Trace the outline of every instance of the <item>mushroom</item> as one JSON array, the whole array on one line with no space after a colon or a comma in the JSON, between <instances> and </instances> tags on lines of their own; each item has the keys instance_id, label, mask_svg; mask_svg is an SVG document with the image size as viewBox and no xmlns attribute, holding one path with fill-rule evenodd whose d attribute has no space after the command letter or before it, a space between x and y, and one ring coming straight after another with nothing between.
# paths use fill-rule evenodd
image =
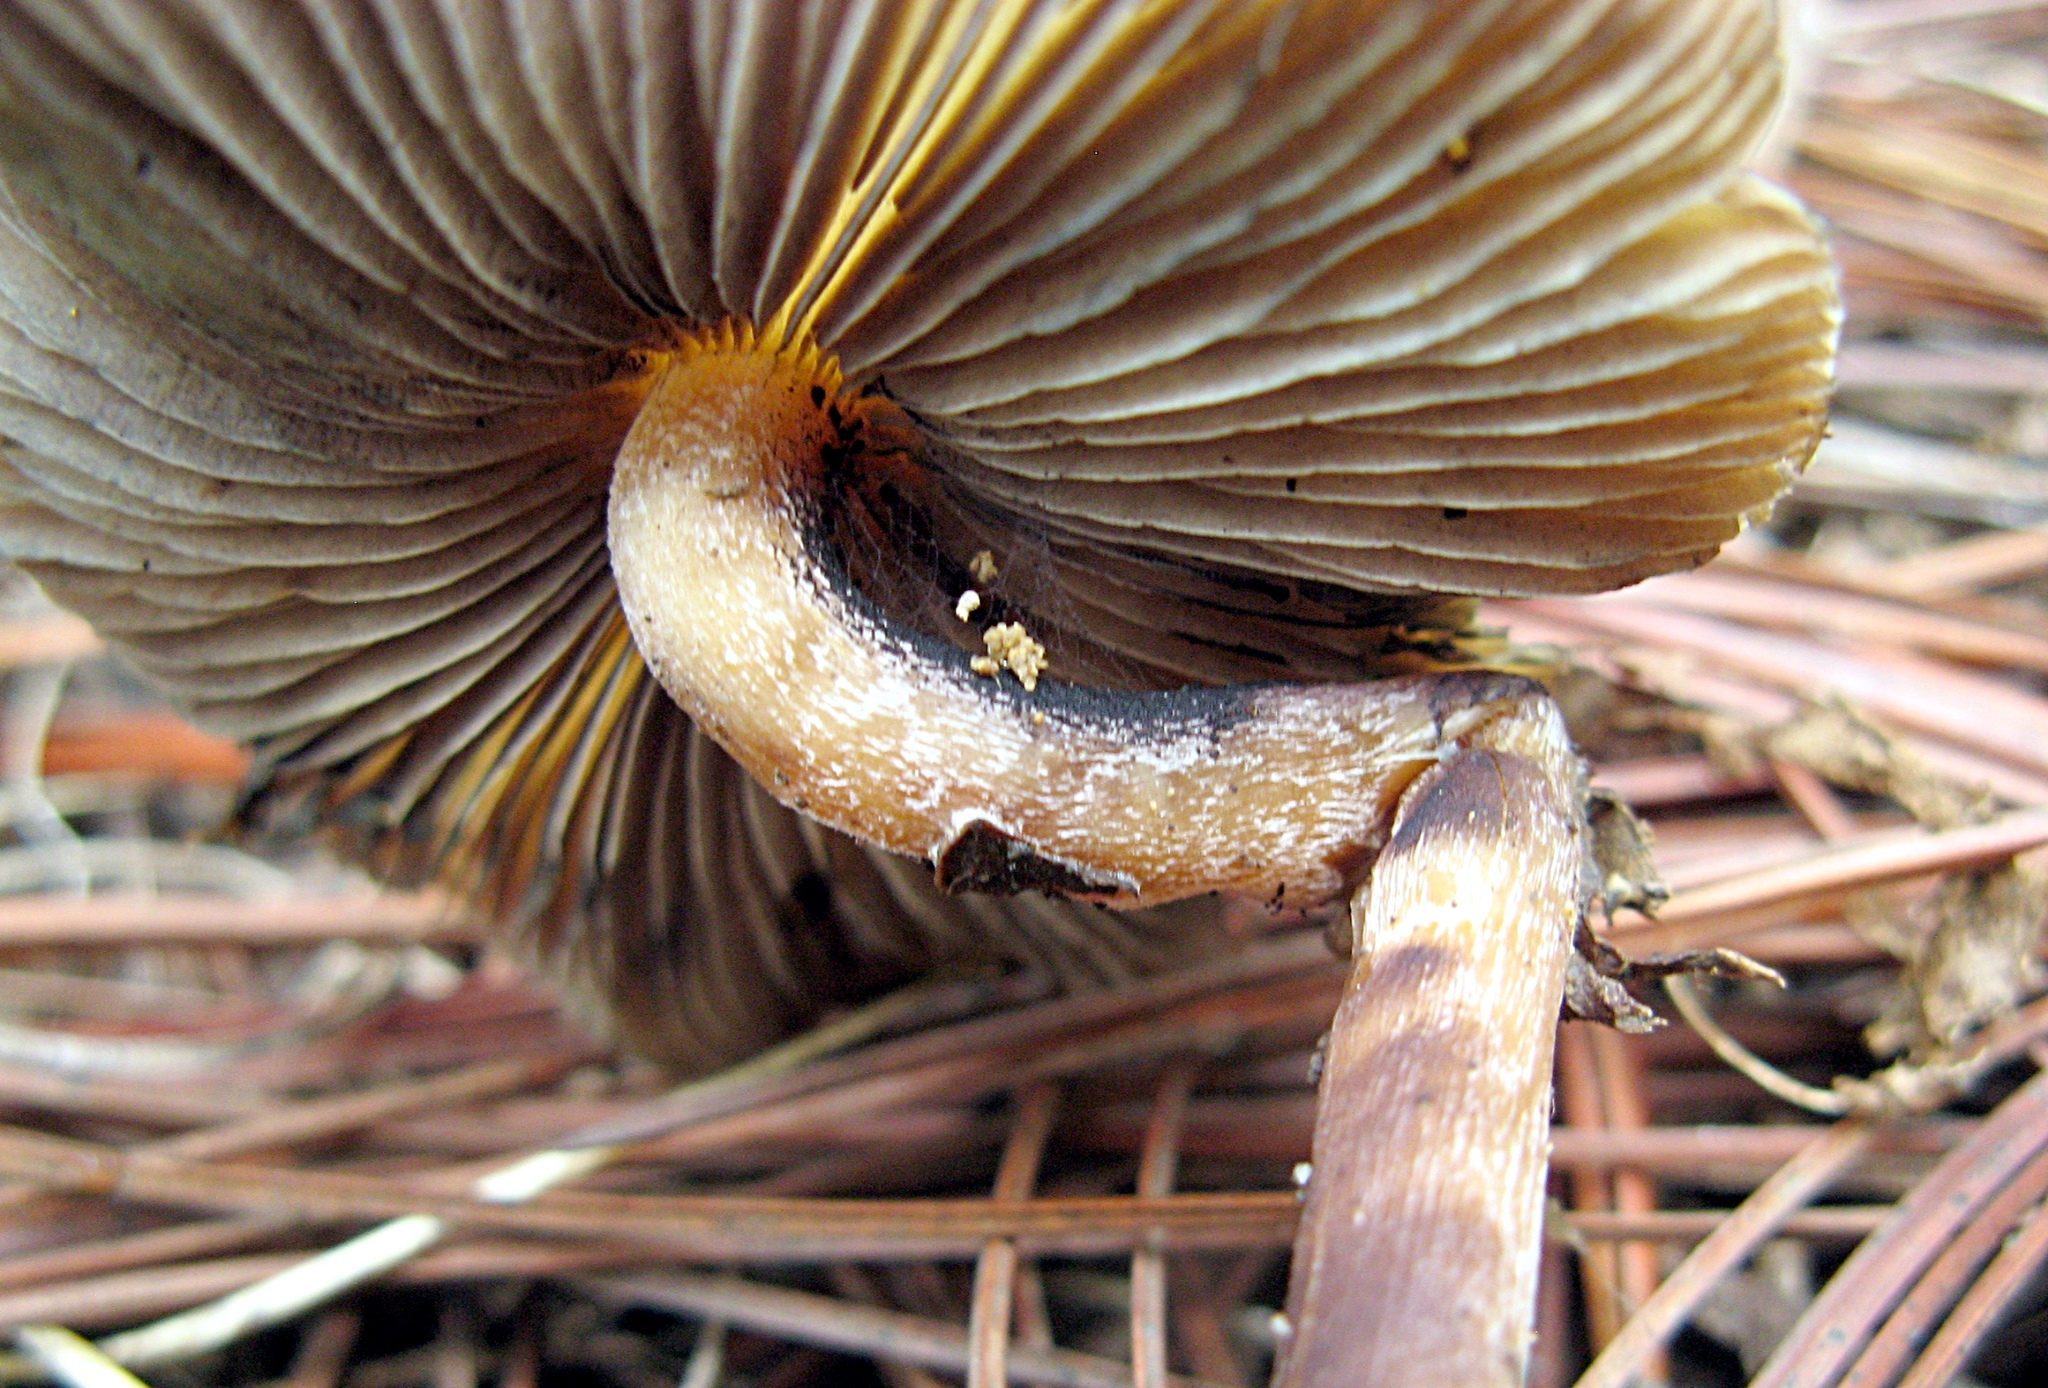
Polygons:
<instances>
[{"instance_id":1,"label":"mushroom","mask_svg":"<svg viewBox=\"0 0 2048 1388\"><path fill-rule=\"evenodd\" d=\"M1541 686L1491 669L1470 596L1594 591L1702 562L1788 484L1820 433L1838 308L1826 253L1797 205L1741 172L1777 97L1777 34L1770 0L1188 0L1184 3L414 3L410 0L10 0L0 6L0 545L204 724L252 742L261 768L251 818L319 817L394 879L434 875L476 895L636 1049L687 1069L737 1056L831 999L969 948L1100 981L1218 941L1202 894L1221 889L1289 907L1351 899L1354 971L1331 1038L1280 1372L1285 1383L1519 1383L1538 1248L1551 1048L1572 936L1590 894L1582 769Z\"/></svg>"}]
</instances>

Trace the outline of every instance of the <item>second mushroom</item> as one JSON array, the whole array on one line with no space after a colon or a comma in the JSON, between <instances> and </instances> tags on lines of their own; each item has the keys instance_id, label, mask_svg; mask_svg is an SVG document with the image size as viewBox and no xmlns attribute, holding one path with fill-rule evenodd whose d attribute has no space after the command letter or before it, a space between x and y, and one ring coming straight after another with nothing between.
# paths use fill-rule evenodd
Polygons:
<instances>
[{"instance_id":1,"label":"second mushroom","mask_svg":"<svg viewBox=\"0 0 2048 1388\"><path fill-rule=\"evenodd\" d=\"M252 742L262 766L252 817L315 814L394 880L439 879L473 895L633 1048L686 1071L730 1061L847 997L972 952L1098 985L1223 942L1202 897L1221 890L1285 908L1351 902L1353 977L1331 1034L1280 1373L1285 1384L1518 1384L1538 1251L1552 1041L1573 934L1592 890L1581 765L1542 686L1492 669L1473 595L1590 592L1703 562L1790 482L1822 428L1837 308L1829 260L1801 209L1742 170L1778 99L1778 37L1769 0L1263 0L422 5L401 0L0 2L0 546L206 725Z\"/></svg>"}]
</instances>

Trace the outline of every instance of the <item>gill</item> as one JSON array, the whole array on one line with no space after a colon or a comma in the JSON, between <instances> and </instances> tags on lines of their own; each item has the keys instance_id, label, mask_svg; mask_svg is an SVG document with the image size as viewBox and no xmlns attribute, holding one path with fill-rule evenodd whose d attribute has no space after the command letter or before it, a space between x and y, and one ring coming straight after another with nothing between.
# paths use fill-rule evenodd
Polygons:
<instances>
[{"instance_id":1,"label":"gill","mask_svg":"<svg viewBox=\"0 0 2048 1388\"><path fill-rule=\"evenodd\" d=\"M887 98L876 101L868 151L784 302L763 319L763 336L787 340L808 338L897 232L931 210L935 200L961 195L963 174L1004 135L1020 146L1038 124L1015 119L1018 106L1034 99L1104 17L1121 8L1131 12L1111 19L1084 64L1088 75L1113 66L1158 36L1154 26L1163 18L1190 30L1212 5L1186 5L1183 0L1099 0L1068 5L1046 18L1036 0L987 0L977 6L936 0L924 8L939 30L919 52L917 37L930 24L905 24L873 90L887 94L905 84L895 119L876 136ZM1264 24L1274 4L1250 6L1239 22ZM991 177L1004 159L991 159L981 178ZM865 293L875 295L887 285L870 283Z\"/></svg>"},{"instance_id":2,"label":"gill","mask_svg":"<svg viewBox=\"0 0 2048 1388\"><path fill-rule=\"evenodd\" d=\"M559 840L560 822L579 795L560 792L582 789L591 763L602 750L648 675L631 645L622 612L613 607L589 648L566 655L550 679L540 680L509 709L463 759L439 805L428 857L439 861L443 881L477 890L492 875L501 883L500 901L517 901L538 870L548 844ZM563 679L571 682L566 705L549 712L548 687Z\"/></svg>"}]
</instances>

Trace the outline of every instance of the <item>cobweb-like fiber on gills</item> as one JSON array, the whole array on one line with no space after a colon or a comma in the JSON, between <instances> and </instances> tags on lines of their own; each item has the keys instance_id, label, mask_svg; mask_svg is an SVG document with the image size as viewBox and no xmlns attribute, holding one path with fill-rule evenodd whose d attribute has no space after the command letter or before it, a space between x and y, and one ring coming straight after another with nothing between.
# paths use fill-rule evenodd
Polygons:
<instances>
[{"instance_id":1,"label":"cobweb-like fiber on gills","mask_svg":"<svg viewBox=\"0 0 2048 1388\"><path fill-rule=\"evenodd\" d=\"M1802 465L1820 428L1837 307L1827 258L1800 208L1740 172L1777 99L1776 38L1768 0L1081 0L431 5L405 0L0 0L0 546L206 723L256 742L270 778L266 813L317 808L398 879L441 875L489 899L644 1048L687 1066L715 1064L815 1012L825 974L878 983L949 955L994 952L1076 982L1114 978L1199 941L1184 919L1109 929L1061 902L944 901L922 872L808 825L748 784L650 682L620 623L602 522L611 459L673 334L736 316L819 341L856 386L892 396L918 428L912 446L851 489L839 525L851 570L897 613L961 644L977 632L951 614L973 554L997 555L985 613L1026 617L1064 678L1133 687L1276 678L1337 679L1471 658L1464 594L1588 591L1703 561Z\"/></svg>"}]
</instances>

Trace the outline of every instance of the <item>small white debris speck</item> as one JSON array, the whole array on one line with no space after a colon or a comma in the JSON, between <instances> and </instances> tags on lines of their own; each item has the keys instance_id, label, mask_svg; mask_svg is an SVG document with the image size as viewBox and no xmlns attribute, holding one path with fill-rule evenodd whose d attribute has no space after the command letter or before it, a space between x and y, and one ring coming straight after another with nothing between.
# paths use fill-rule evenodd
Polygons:
<instances>
[{"instance_id":1,"label":"small white debris speck","mask_svg":"<svg viewBox=\"0 0 2048 1388\"><path fill-rule=\"evenodd\" d=\"M961 593L955 608L956 617L963 622L968 621L973 613L981 607L981 599L977 590L969 589Z\"/></svg>"},{"instance_id":2,"label":"small white debris speck","mask_svg":"<svg viewBox=\"0 0 2048 1388\"><path fill-rule=\"evenodd\" d=\"M1291 1173L1292 1182L1298 1188L1306 1188L1312 1178L1313 1168L1311 1163L1305 1161L1294 1164Z\"/></svg>"},{"instance_id":3,"label":"small white debris speck","mask_svg":"<svg viewBox=\"0 0 2048 1388\"><path fill-rule=\"evenodd\" d=\"M1290 1320L1284 1312L1277 1311L1272 1314L1269 1324L1271 1332L1276 1341L1285 1341L1291 1337L1293 1330Z\"/></svg>"},{"instance_id":4,"label":"small white debris speck","mask_svg":"<svg viewBox=\"0 0 2048 1388\"><path fill-rule=\"evenodd\" d=\"M983 585L992 584L998 576L998 569L992 552L988 550L980 550L969 561L968 568L975 580Z\"/></svg>"}]
</instances>

